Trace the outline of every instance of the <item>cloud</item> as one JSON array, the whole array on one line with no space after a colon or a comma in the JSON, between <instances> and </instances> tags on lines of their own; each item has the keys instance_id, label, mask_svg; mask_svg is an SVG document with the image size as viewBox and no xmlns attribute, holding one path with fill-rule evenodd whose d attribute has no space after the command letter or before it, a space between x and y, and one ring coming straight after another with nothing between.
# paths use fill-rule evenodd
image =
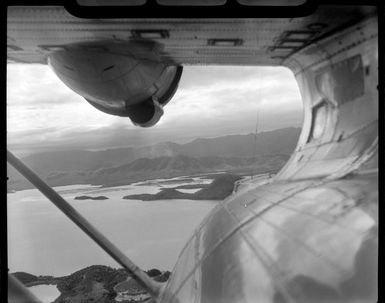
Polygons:
<instances>
[{"instance_id":1,"label":"cloud","mask_svg":"<svg viewBox=\"0 0 385 303\"><path fill-rule=\"evenodd\" d=\"M288 69L277 67L185 67L179 87L174 97L164 109L165 114L155 127L147 129L137 128L126 118L107 115L90 106L82 97L73 92L62 83L47 66L33 65L8 65L7 74L7 133L8 143L11 148L26 151L32 151L69 148L95 149L131 145L146 145L163 141L175 141L184 142L199 137L211 137L229 134L254 132L258 112L259 118L259 128L263 130L300 125L302 120L302 109L301 98L294 77Z\"/></svg>"},{"instance_id":2,"label":"cloud","mask_svg":"<svg viewBox=\"0 0 385 303\"><path fill-rule=\"evenodd\" d=\"M7 104L11 104L13 106L19 106L24 107L28 105L35 106L63 104L64 103L76 103L83 98L75 94L65 85L59 80L51 69L44 65L32 64L27 66L19 64L7 64Z\"/></svg>"}]
</instances>

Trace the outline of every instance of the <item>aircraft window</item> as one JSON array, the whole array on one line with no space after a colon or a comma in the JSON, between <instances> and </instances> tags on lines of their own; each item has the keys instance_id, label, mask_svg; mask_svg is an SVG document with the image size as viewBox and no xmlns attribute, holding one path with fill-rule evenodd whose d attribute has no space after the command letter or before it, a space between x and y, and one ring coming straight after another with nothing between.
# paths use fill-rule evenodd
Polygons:
<instances>
[{"instance_id":1,"label":"aircraft window","mask_svg":"<svg viewBox=\"0 0 385 303\"><path fill-rule=\"evenodd\" d=\"M286 33L284 39L297 40L307 41L308 40L312 38L313 35L314 37L315 32L313 31L289 31L287 32Z\"/></svg>"},{"instance_id":2,"label":"aircraft window","mask_svg":"<svg viewBox=\"0 0 385 303\"><path fill-rule=\"evenodd\" d=\"M304 45L304 41L300 40L286 40L281 43L281 46L288 47L300 47Z\"/></svg>"},{"instance_id":3,"label":"aircraft window","mask_svg":"<svg viewBox=\"0 0 385 303\"><path fill-rule=\"evenodd\" d=\"M353 100L364 94L364 76L361 56L357 55L337 63L329 67L323 68L316 78L316 84L319 91L327 100L337 106Z\"/></svg>"},{"instance_id":4,"label":"aircraft window","mask_svg":"<svg viewBox=\"0 0 385 303\"><path fill-rule=\"evenodd\" d=\"M162 271L172 271L168 288L174 292L180 288L178 296L188 297L189 292L200 288L199 280L200 270L193 271L207 251L234 228L232 215L241 218L252 215L249 209L254 198L246 195L231 215L223 209L206 220L217 227L208 233L205 223L179 256L180 251L198 224L219 202L196 201L187 199L217 180L224 184L222 189L231 191L233 176L222 178L217 169L235 168L234 175L243 174L257 181L270 171L278 171L285 163L288 157L281 154L282 147L293 150L300 132L302 114L301 97L293 73L285 67L198 66L184 66L182 77L178 82L182 70L170 65L161 66L139 58L133 78L135 93L140 85L155 79L145 90L161 104L165 102L164 117L155 128L140 128L131 124L139 117L131 110L133 118L117 116L124 103L123 98L109 99L102 105L99 95L101 85L95 85L88 68L94 70L96 76L108 81L119 69L123 73L133 70L130 62L122 65L121 56L110 59L98 60L84 70L86 86L90 83L96 95L87 96L88 102L67 87L48 66L32 64L9 66L7 70L7 124L9 149L28 157L37 146L37 160L29 162L40 162L45 179L55 186L69 186L56 189L119 248L146 270L156 268ZM35 189L10 169L8 186L9 194L10 218L9 238L11 243L9 264L10 272L22 271L57 276L69 275L92 265L117 266L90 241L82 240L83 233L69 222ZM97 59L103 49L100 43L81 43L77 46L65 46L42 43L37 46L43 51L87 51L86 55L96 52ZM151 26L131 30L132 35L162 37L168 35L168 31ZM155 196L159 194L184 195L180 200L165 197L158 203L139 202L133 195ZM83 68L76 61L65 60L59 62L64 75L76 75ZM109 92L120 88L132 99L142 96L127 90L127 81L119 81L108 87ZM143 49L138 46L130 50L139 54L154 44L144 44ZM82 180L98 179L99 185L84 185ZM204 39L201 44L207 44L207 39L225 39L218 35ZM41 220L41 212L48 213L51 220ZM53 154L53 162L44 154L46 150ZM23 203L24 199L36 199L36 203ZM54 148L44 146L47 137ZM263 209L272 203L261 202ZM230 40L233 46L239 40L235 38ZM20 82L28 86L20 91ZM33 193L23 191L24 186ZM106 53L111 45L105 45ZM72 184L65 183L70 177ZM102 182L108 186L99 187ZM173 270L176 261L178 268Z\"/></svg>"},{"instance_id":5,"label":"aircraft window","mask_svg":"<svg viewBox=\"0 0 385 303\"><path fill-rule=\"evenodd\" d=\"M77 4L81 6L137 6L142 5L146 3L146 0L77 0Z\"/></svg>"},{"instance_id":6,"label":"aircraft window","mask_svg":"<svg viewBox=\"0 0 385 303\"><path fill-rule=\"evenodd\" d=\"M324 101L314 107L313 110L312 117L313 115L312 125L309 138L308 141L309 142L320 139L326 127L328 114L329 110L328 109L328 102Z\"/></svg>"},{"instance_id":7,"label":"aircraft window","mask_svg":"<svg viewBox=\"0 0 385 303\"><path fill-rule=\"evenodd\" d=\"M298 6L303 4L307 1L305 0L237 0L240 4L244 5L253 6Z\"/></svg>"},{"instance_id":8,"label":"aircraft window","mask_svg":"<svg viewBox=\"0 0 385 303\"><path fill-rule=\"evenodd\" d=\"M53 51L57 51L64 50L65 48L64 46L50 45L40 45L38 46L41 50L50 52Z\"/></svg>"},{"instance_id":9,"label":"aircraft window","mask_svg":"<svg viewBox=\"0 0 385 303\"><path fill-rule=\"evenodd\" d=\"M208 41L208 45L215 46L237 46L242 45L243 41L242 39L209 39Z\"/></svg>"},{"instance_id":10,"label":"aircraft window","mask_svg":"<svg viewBox=\"0 0 385 303\"><path fill-rule=\"evenodd\" d=\"M9 52L14 51L18 51L23 50L23 49L17 46L11 45L7 45L7 51Z\"/></svg>"},{"instance_id":11,"label":"aircraft window","mask_svg":"<svg viewBox=\"0 0 385 303\"><path fill-rule=\"evenodd\" d=\"M226 0L157 0L157 3L161 5L174 6L212 6L221 5L225 4Z\"/></svg>"},{"instance_id":12,"label":"aircraft window","mask_svg":"<svg viewBox=\"0 0 385 303\"><path fill-rule=\"evenodd\" d=\"M187 276L191 272L195 265L195 257L194 259L195 251L194 247L195 245L195 239L193 239L184 249L180 256L178 260L178 264L177 264L180 269L181 270L175 271L174 270L173 275L171 281L170 288L174 291L181 286L180 285L180 284Z\"/></svg>"},{"instance_id":13,"label":"aircraft window","mask_svg":"<svg viewBox=\"0 0 385 303\"><path fill-rule=\"evenodd\" d=\"M133 39L134 38L155 39L168 38L169 36L169 32L166 30L157 30L149 29L147 30L133 30L131 31Z\"/></svg>"}]
</instances>

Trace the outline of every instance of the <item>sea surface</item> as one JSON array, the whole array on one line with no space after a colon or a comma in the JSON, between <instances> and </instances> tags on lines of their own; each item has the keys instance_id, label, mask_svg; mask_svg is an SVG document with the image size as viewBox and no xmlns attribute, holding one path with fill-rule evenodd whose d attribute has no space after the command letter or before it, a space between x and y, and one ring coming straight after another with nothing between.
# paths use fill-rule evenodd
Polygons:
<instances>
[{"instance_id":1,"label":"sea surface","mask_svg":"<svg viewBox=\"0 0 385 303\"><path fill-rule=\"evenodd\" d=\"M29 290L43 303L50 303L54 301L60 294L59 290L57 289L55 285L39 285L35 286L29 287Z\"/></svg>"},{"instance_id":2,"label":"sea surface","mask_svg":"<svg viewBox=\"0 0 385 303\"><path fill-rule=\"evenodd\" d=\"M121 198L128 194L156 193L163 187L172 187L188 184L204 184L211 183L211 179L195 178L175 178L171 179L136 183L132 185L103 188L99 186L83 185L60 186L55 188L66 200L94 225L139 266L145 270L153 268L171 271L181 250L191 235L193 231L207 214L218 202L213 201L163 200L155 201L125 200ZM85 267L98 264L110 266L116 268L121 267L114 261L79 229L36 189L31 189L8 194L7 204L8 222L8 266L11 272L22 271L37 275L44 275L61 276L70 274ZM87 195L94 196L103 195L109 198L108 200L73 200L78 195Z\"/></svg>"}]
</instances>

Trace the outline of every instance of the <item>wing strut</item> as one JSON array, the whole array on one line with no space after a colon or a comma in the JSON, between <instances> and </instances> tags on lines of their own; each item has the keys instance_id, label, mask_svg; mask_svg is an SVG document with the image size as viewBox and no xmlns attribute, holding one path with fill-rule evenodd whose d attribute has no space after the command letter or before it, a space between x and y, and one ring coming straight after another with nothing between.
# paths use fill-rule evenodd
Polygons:
<instances>
[{"instance_id":1,"label":"wing strut","mask_svg":"<svg viewBox=\"0 0 385 303\"><path fill-rule=\"evenodd\" d=\"M11 303L42 303L36 296L32 294L33 293L26 288L19 280L12 275L8 273L8 302Z\"/></svg>"},{"instance_id":2,"label":"wing strut","mask_svg":"<svg viewBox=\"0 0 385 303\"><path fill-rule=\"evenodd\" d=\"M71 220L91 238L106 252L116 261L131 274L132 274L136 281L156 300L159 296L161 288L161 284L153 280L143 271L127 257L111 242L91 224L66 201L54 190L29 168L25 165L7 149L7 161L28 180L41 192Z\"/></svg>"}]
</instances>

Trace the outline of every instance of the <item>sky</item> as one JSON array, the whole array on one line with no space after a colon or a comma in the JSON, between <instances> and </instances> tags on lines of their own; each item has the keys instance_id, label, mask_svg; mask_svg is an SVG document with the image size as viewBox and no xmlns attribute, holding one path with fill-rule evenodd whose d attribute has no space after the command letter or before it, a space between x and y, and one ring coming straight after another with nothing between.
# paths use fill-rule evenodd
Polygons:
<instances>
[{"instance_id":1,"label":"sky","mask_svg":"<svg viewBox=\"0 0 385 303\"><path fill-rule=\"evenodd\" d=\"M176 94L164 108L164 115L156 126L149 128L141 128L134 126L128 118L114 116L103 113L91 106L82 98L62 83L48 66L31 64L7 64L7 144L9 149L19 155L23 155L43 151L71 149L82 149L95 150L119 147L151 145L159 142L170 141L181 143L187 142L196 138L215 137L231 134L243 134L254 133L258 124L258 132L293 126L299 128L302 124L302 102L296 81L291 71L283 67L253 67L185 66Z\"/></svg>"}]
</instances>

